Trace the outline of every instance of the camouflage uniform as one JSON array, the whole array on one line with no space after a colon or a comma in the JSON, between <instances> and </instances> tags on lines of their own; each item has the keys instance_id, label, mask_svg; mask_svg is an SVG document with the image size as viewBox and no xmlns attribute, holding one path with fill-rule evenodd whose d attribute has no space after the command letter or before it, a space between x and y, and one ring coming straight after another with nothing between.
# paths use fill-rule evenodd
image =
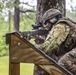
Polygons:
<instances>
[{"instance_id":1,"label":"camouflage uniform","mask_svg":"<svg viewBox=\"0 0 76 75\"><path fill-rule=\"evenodd\" d=\"M76 75L76 48L67 53L62 57L61 58L58 62L59 64L60 65L64 67L70 71L75 75Z\"/></svg>"},{"instance_id":2,"label":"camouflage uniform","mask_svg":"<svg viewBox=\"0 0 76 75\"><path fill-rule=\"evenodd\" d=\"M76 70L76 53L75 48L73 51L72 49L76 47L76 26L70 19L66 18L61 18L57 23L53 25L52 29L50 30L48 35L45 41L40 47L40 49L41 49L46 53L53 58L56 56L57 57L62 57L58 60L60 61L57 60L59 64L64 67L71 71L73 74L76 74L75 72ZM60 14L60 12L56 11L58 13L57 15L54 10L54 12L53 12L54 14L53 15L53 17L51 13L48 13L48 11L51 11L52 13L53 9L52 11L50 10L49 10L44 14L43 18L45 19L44 24L48 17L48 19L55 17L55 16ZM67 53L68 52L70 53Z\"/></svg>"},{"instance_id":3,"label":"camouflage uniform","mask_svg":"<svg viewBox=\"0 0 76 75\"><path fill-rule=\"evenodd\" d=\"M59 64L64 67L71 71L73 74L76 74L75 70L76 72L76 58L74 58L74 55L76 55L76 51L74 51L75 49L72 51L71 50L76 47L76 26L70 19L66 18L61 18L61 20L59 20L56 24L55 26L54 24L46 39L44 43L42 43L44 44L39 47L50 56L51 56L51 57L56 59L54 56L54 55L58 57L60 57L62 58L58 61L58 58L57 60ZM71 57L69 54L70 53L73 55ZM70 50L71 52L69 52ZM68 51L69 53L67 53ZM63 57L61 57L62 55Z\"/></svg>"},{"instance_id":4,"label":"camouflage uniform","mask_svg":"<svg viewBox=\"0 0 76 75\"><path fill-rule=\"evenodd\" d=\"M47 53L48 53L54 50L58 51L59 49L60 44L64 41L65 41L66 38L69 33L70 29L68 25L67 27L67 25L63 23L58 23L60 24L55 25L49 33L43 45L41 46L43 50Z\"/></svg>"}]
</instances>

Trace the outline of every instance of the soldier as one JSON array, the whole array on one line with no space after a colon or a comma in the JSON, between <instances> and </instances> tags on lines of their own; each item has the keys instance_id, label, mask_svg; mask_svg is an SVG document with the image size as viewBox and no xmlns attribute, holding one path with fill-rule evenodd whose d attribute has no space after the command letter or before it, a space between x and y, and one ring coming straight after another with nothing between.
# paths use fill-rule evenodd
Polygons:
<instances>
[{"instance_id":1,"label":"soldier","mask_svg":"<svg viewBox=\"0 0 76 75\"><path fill-rule=\"evenodd\" d=\"M58 63L62 66L66 68L74 74L76 75L75 70L76 72L76 50L74 49L76 46L76 27L75 23L68 18L66 18L62 17L62 15L60 11L56 9L50 9L44 13L43 18L43 27L48 30L50 30L48 35L47 35L46 39L43 44L39 47L41 49L47 54L53 58L57 61L58 61ZM67 53L68 52L70 53ZM68 67L65 67L66 66Z\"/></svg>"}]
</instances>

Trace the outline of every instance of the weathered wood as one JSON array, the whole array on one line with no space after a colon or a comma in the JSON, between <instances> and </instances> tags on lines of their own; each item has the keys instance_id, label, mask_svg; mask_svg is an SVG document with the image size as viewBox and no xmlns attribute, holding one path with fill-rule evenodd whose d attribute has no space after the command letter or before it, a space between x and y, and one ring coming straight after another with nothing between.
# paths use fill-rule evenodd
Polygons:
<instances>
[{"instance_id":1,"label":"weathered wood","mask_svg":"<svg viewBox=\"0 0 76 75\"><path fill-rule=\"evenodd\" d=\"M34 46L32 46L27 45L30 43L26 43L26 40L25 42L16 36L15 35L11 35L11 47L10 52L11 62L24 62L28 63L41 64L52 64L54 63L50 62L51 61L45 58L47 57L41 56L41 53L38 53L36 50L36 48L33 49L32 47ZM32 60L31 61L31 59L32 59Z\"/></svg>"},{"instance_id":2,"label":"weathered wood","mask_svg":"<svg viewBox=\"0 0 76 75\"><path fill-rule=\"evenodd\" d=\"M15 68L14 64L16 63L22 63L20 62L29 63L33 63L40 67L41 68L45 71L49 73L51 75L72 75L69 71L58 65L56 61L55 63L55 60L54 60L45 54L42 50L38 49L32 44L26 40L26 39L21 37L20 35L16 33L12 33L11 35L10 33L10 41L9 45L10 43L10 48L9 52L10 56L10 63L14 63L10 65L13 65L9 67L11 68L11 72L13 72L14 71L14 74L11 73L10 75L20 75L15 73L18 72L14 70L16 70L17 68L19 74L19 70L18 67L20 66L18 66ZM6 38L8 38L7 36ZM17 65L19 64L15 64Z\"/></svg>"},{"instance_id":3,"label":"weathered wood","mask_svg":"<svg viewBox=\"0 0 76 75\"><path fill-rule=\"evenodd\" d=\"M10 41L10 37L11 39L10 34L6 34L6 44L10 44L11 40Z\"/></svg>"},{"instance_id":4,"label":"weathered wood","mask_svg":"<svg viewBox=\"0 0 76 75\"><path fill-rule=\"evenodd\" d=\"M11 53L10 55L11 49L11 38L10 34L6 34L6 44L9 44L9 75L20 75L20 62L16 63L15 62L11 62Z\"/></svg>"},{"instance_id":5,"label":"weathered wood","mask_svg":"<svg viewBox=\"0 0 76 75\"><path fill-rule=\"evenodd\" d=\"M9 65L9 75L20 75L20 63L14 63L10 62Z\"/></svg>"}]
</instances>

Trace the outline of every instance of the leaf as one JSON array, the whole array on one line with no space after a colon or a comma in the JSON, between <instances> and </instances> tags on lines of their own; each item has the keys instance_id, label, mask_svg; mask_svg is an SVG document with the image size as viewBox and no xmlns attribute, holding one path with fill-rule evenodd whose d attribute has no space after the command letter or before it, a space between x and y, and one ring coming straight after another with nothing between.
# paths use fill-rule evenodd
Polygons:
<instances>
[{"instance_id":1,"label":"leaf","mask_svg":"<svg viewBox=\"0 0 76 75\"><path fill-rule=\"evenodd\" d=\"M2 12L3 8L4 7L2 2L0 2L0 12Z\"/></svg>"}]
</instances>

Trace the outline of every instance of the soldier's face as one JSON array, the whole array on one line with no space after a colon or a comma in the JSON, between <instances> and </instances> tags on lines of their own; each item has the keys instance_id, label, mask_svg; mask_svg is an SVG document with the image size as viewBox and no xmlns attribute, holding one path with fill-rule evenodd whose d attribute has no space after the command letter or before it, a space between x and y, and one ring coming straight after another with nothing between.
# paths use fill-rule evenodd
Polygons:
<instances>
[{"instance_id":1,"label":"soldier's face","mask_svg":"<svg viewBox=\"0 0 76 75\"><path fill-rule=\"evenodd\" d=\"M46 30L47 28L47 30L50 29L50 26L51 28L53 24L57 22L57 18L55 16L54 18L47 20L44 26Z\"/></svg>"},{"instance_id":2,"label":"soldier's face","mask_svg":"<svg viewBox=\"0 0 76 75\"><path fill-rule=\"evenodd\" d=\"M55 16L54 18L50 19L49 20L50 23L54 23L58 20L57 19Z\"/></svg>"}]
</instances>

